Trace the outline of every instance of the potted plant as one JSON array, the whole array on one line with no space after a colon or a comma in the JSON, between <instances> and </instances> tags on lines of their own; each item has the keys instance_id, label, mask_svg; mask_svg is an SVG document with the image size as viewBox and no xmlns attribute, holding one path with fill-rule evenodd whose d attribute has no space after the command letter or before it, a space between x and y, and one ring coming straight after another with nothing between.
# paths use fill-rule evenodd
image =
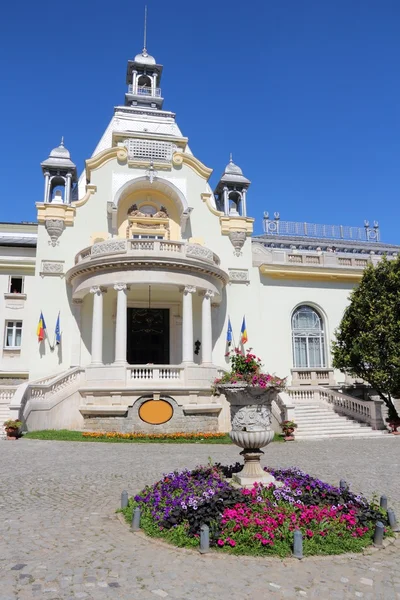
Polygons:
<instances>
[{"instance_id":1,"label":"potted plant","mask_svg":"<svg viewBox=\"0 0 400 600\"><path fill-rule=\"evenodd\" d=\"M274 477L261 468L260 458L263 453L261 449L270 443L274 437L274 432L271 426L271 403L277 396L280 390L284 389L286 381L282 378L261 371L262 366L261 359L252 353L250 348L245 354L238 347L227 354L230 361L230 371L225 373L222 377L215 380L214 385L215 391L224 394L231 407L231 423L232 429L229 434L233 442L243 449L241 453L244 458L244 467L242 471L234 475L235 481L241 485L252 486L255 482L270 483L277 483Z\"/></svg>"},{"instance_id":2,"label":"potted plant","mask_svg":"<svg viewBox=\"0 0 400 600\"><path fill-rule=\"evenodd\" d=\"M293 441L295 438L293 434L295 429L297 428L297 424L294 421L288 420L281 422L281 425L285 441Z\"/></svg>"},{"instance_id":3,"label":"potted plant","mask_svg":"<svg viewBox=\"0 0 400 600\"><path fill-rule=\"evenodd\" d=\"M389 414L386 420L390 429L390 433L396 435L400 435L400 432L396 430L400 425L400 419L398 416L396 411L392 409L391 411L389 408Z\"/></svg>"},{"instance_id":4,"label":"potted plant","mask_svg":"<svg viewBox=\"0 0 400 600\"><path fill-rule=\"evenodd\" d=\"M9 440L16 440L18 437L19 430L22 425L22 422L18 420L13 420L11 419L4 422L4 426L6 431L8 441Z\"/></svg>"}]
</instances>

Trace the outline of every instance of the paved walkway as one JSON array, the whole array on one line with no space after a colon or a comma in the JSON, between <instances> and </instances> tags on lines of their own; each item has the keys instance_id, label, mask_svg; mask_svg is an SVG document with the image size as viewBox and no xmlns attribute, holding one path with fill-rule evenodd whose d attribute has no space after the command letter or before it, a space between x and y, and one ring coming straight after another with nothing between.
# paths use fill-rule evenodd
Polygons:
<instances>
[{"instance_id":1,"label":"paved walkway","mask_svg":"<svg viewBox=\"0 0 400 600\"><path fill-rule=\"evenodd\" d=\"M154 600L158 598L198 600L256 600L292 598L391 600L400 598L400 541L382 551L366 556L307 559L303 561L270 559L253 560L227 556L210 557L163 547L131 533L114 515L123 488L136 492L168 471L207 462L209 457L216 461L232 462L238 458L237 448L229 446L77 443L21 440L17 442L0 442L0 600L57 599L83 599ZM352 483L352 488L368 494L385 492L400 516L400 447L398 439L366 439L362 440L333 440L271 445L266 452L266 462L274 466L297 466L328 481L337 482L341 477Z\"/></svg>"}]
</instances>

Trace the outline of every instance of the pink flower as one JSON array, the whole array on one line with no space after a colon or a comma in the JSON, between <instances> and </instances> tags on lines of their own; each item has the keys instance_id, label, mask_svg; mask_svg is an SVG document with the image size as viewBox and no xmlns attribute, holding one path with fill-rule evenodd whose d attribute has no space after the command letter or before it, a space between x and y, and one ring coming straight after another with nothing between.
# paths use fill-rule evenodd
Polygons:
<instances>
[{"instance_id":1,"label":"pink flower","mask_svg":"<svg viewBox=\"0 0 400 600\"><path fill-rule=\"evenodd\" d=\"M224 540L220 539L219 538L217 542L218 546L220 546L220 547L224 546Z\"/></svg>"}]
</instances>

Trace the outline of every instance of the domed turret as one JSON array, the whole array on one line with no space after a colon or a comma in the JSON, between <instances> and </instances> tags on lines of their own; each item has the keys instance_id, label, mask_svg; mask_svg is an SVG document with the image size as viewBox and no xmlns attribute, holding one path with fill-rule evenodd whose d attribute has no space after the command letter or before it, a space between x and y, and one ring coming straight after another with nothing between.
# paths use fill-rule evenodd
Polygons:
<instances>
[{"instance_id":1,"label":"domed turret","mask_svg":"<svg viewBox=\"0 0 400 600\"><path fill-rule=\"evenodd\" d=\"M227 215L234 216L246 216L246 192L251 182L244 176L241 168L233 162L231 154L229 161L214 192L219 209Z\"/></svg>"},{"instance_id":2,"label":"domed turret","mask_svg":"<svg viewBox=\"0 0 400 600\"><path fill-rule=\"evenodd\" d=\"M45 179L44 198L44 202L67 203L71 203L72 191L77 182L77 171L76 166L71 159L69 150L64 145L64 139L62 138L59 146L52 149L47 159L41 163L41 165Z\"/></svg>"}]
</instances>

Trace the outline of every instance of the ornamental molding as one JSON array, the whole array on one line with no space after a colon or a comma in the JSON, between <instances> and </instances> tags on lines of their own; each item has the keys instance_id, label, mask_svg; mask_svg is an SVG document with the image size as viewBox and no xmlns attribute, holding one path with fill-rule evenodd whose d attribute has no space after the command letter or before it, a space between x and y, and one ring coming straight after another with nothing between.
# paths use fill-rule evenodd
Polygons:
<instances>
[{"instance_id":1,"label":"ornamental molding","mask_svg":"<svg viewBox=\"0 0 400 600\"><path fill-rule=\"evenodd\" d=\"M40 274L42 277L47 276L57 276L64 277L64 261L43 260L41 266L41 270Z\"/></svg>"},{"instance_id":2,"label":"ornamental molding","mask_svg":"<svg viewBox=\"0 0 400 600\"><path fill-rule=\"evenodd\" d=\"M211 200L212 194L210 193L202 193L201 196L202 200L206 205L208 209L213 215L218 216L223 216L224 212L218 210L212 205Z\"/></svg>"},{"instance_id":3,"label":"ornamental molding","mask_svg":"<svg viewBox=\"0 0 400 600\"><path fill-rule=\"evenodd\" d=\"M174 152L172 159L172 162L175 167L180 167L184 164L191 168L194 171L201 177L208 181L213 171L213 170L207 167L200 161L192 155L186 153L180 152Z\"/></svg>"},{"instance_id":4,"label":"ornamental molding","mask_svg":"<svg viewBox=\"0 0 400 600\"><path fill-rule=\"evenodd\" d=\"M229 238L234 248L234 254L237 256L241 256L242 253L241 250L246 240L246 232L244 231L230 231L229 236Z\"/></svg>"},{"instance_id":5,"label":"ornamental molding","mask_svg":"<svg viewBox=\"0 0 400 600\"><path fill-rule=\"evenodd\" d=\"M229 278L229 282L232 283L242 283L249 284L250 282L249 273L248 269L228 269Z\"/></svg>"},{"instance_id":6,"label":"ornamental molding","mask_svg":"<svg viewBox=\"0 0 400 600\"><path fill-rule=\"evenodd\" d=\"M105 288L95 285L97 286L92 286L90 289L90 293L93 294L101 294L106 293L107 290Z\"/></svg>"},{"instance_id":7,"label":"ornamental molding","mask_svg":"<svg viewBox=\"0 0 400 600\"><path fill-rule=\"evenodd\" d=\"M119 163L125 164L128 159L128 152L126 147L122 146L116 146L118 147L109 148L99 153L90 159L86 160L86 166L85 168L87 181L90 182L91 174L92 171L101 167L108 162L113 159L117 159Z\"/></svg>"},{"instance_id":8,"label":"ornamental molding","mask_svg":"<svg viewBox=\"0 0 400 600\"><path fill-rule=\"evenodd\" d=\"M18 303L9 303L5 305L5 308L10 309L22 309L24 308L24 304Z\"/></svg>"},{"instance_id":9,"label":"ornamental molding","mask_svg":"<svg viewBox=\"0 0 400 600\"><path fill-rule=\"evenodd\" d=\"M190 294L192 294L196 292L196 287L191 285L189 285L182 288L182 290L185 295Z\"/></svg>"},{"instance_id":10,"label":"ornamental molding","mask_svg":"<svg viewBox=\"0 0 400 600\"><path fill-rule=\"evenodd\" d=\"M91 196L97 192L97 186L95 185L88 184L86 187L86 192L84 196L80 199L76 201L71 203L71 206L75 207L80 207L87 203Z\"/></svg>"},{"instance_id":11,"label":"ornamental molding","mask_svg":"<svg viewBox=\"0 0 400 600\"><path fill-rule=\"evenodd\" d=\"M238 231L245 232L246 236L250 236L253 232L254 218L247 217L241 216L228 216L220 216L220 220L221 232L224 235L229 235L231 231Z\"/></svg>"},{"instance_id":12,"label":"ornamental molding","mask_svg":"<svg viewBox=\"0 0 400 600\"><path fill-rule=\"evenodd\" d=\"M73 225L76 212L76 209L74 205L65 204L49 203L36 203L37 211L37 219L40 224L46 224L48 220L60 220L67 226Z\"/></svg>"},{"instance_id":13,"label":"ornamental molding","mask_svg":"<svg viewBox=\"0 0 400 600\"><path fill-rule=\"evenodd\" d=\"M117 292L122 291L126 291L128 288L127 284L125 283L118 283L113 286L114 288Z\"/></svg>"},{"instance_id":14,"label":"ornamental molding","mask_svg":"<svg viewBox=\"0 0 400 600\"><path fill-rule=\"evenodd\" d=\"M127 248L125 240L108 240L106 241L97 243L92 246L91 251L91 256L100 256L106 254L111 254L125 252Z\"/></svg>"},{"instance_id":15,"label":"ornamental molding","mask_svg":"<svg viewBox=\"0 0 400 600\"><path fill-rule=\"evenodd\" d=\"M210 249L203 246L198 245L194 245L188 244L186 248L186 256L194 257L198 257L213 262L213 253Z\"/></svg>"},{"instance_id":16,"label":"ornamental molding","mask_svg":"<svg viewBox=\"0 0 400 600\"><path fill-rule=\"evenodd\" d=\"M50 237L49 244L54 247L59 245L59 238L63 232L65 227L65 223L63 219L46 219L45 223L45 227Z\"/></svg>"}]
</instances>

